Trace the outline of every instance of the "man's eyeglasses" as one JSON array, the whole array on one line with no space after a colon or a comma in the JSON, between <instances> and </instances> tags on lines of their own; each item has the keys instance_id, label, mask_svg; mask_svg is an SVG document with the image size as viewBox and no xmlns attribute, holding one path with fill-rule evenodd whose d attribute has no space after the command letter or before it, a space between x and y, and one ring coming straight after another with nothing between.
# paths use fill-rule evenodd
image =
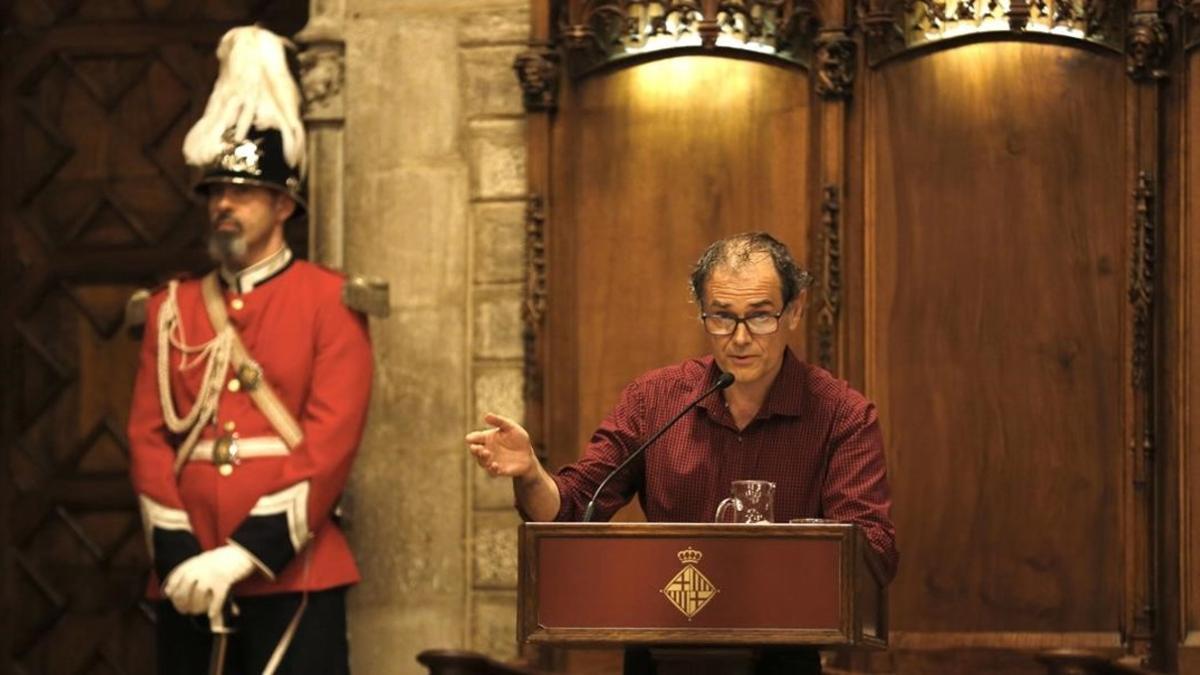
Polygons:
<instances>
[{"instance_id":1,"label":"man's eyeglasses","mask_svg":"<svg viewBox=\"0 0 1200 675\"><path fill-rule=\"evenodd\" d=\"M702 313L701 318L705 329L710 335L719 336L728 336L736 332L738 324L743 323L752 335L767 335L776 332L779 326L779 320L786 308L776 313L766 312L757 312L741 317L727 313Z\"/></svg>"}]
</instances>

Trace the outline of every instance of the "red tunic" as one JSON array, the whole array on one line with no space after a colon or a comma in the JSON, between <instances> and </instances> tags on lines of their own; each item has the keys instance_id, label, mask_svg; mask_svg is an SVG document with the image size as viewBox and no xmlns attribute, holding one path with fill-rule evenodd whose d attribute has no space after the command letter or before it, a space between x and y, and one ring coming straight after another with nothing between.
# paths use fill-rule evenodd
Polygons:
<instances>
[{"instance_id":1,"label":"red tunic","mask_svg":"<svg viewBox=\"0 0 1200 675\"><path fill-rule=\"evenodd\" d=\"M274 582L258 572L233 588L236 596L331 588L357 582L360 576L342 531L329 517L347 479L363 431L372 376L372 356L365 318L341 303L342 276L315 265L298 260L245 295L224 289L229 318L252 357L262 366L263 376L300 425L305 439L285 457L246 458L226 477L211 462L189 461L177 477L173 472L175 449L183 437L169 432L163 420L156 369L158 316L167 292L158 292L150 300L129 425L132 481L138 494L167 510L182 509L201 548L208 550L229 542L236 532L270 530L278 524L266 522L249 529L251 510L261 498L307 483L306 503L302 505L311 539L296 550L277 550L287 537L236 539L260 560L281 560ZM245 391L233 391L222 389L214 424L205 425L201 439L216 439L231 425L241 438L278 436L276 432ZM199 279L180 282L177 293L178 312L188 345L202 344L215 336L201 298ZM179 372L179 350L171 348L171 384L175 410L184 415L193 407L203 378L204 364ZM148 591L152 597L161 597L159 576L165 572L161 563ZM300 518L281 512L285 528ZM154 537L155 556L167 555ZM231 370L221 382L234 379Z\"/></svg>"}]
</instances>

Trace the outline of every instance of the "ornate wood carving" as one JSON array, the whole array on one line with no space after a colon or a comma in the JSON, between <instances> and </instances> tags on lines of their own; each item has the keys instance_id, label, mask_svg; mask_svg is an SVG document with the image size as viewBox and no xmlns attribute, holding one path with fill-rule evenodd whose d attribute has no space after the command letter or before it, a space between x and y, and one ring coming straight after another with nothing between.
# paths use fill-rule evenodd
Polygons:
<instances>
[{"instance_id":1,"label":"ornate wood carving","mask_svg":"<svg viewBox=\"0 0 1200 675\"><path fill-rule=\"evenodd\" d=\"M547 286L547 266L544 233L545 215L542 195L534 193L528 197L526 209L525 278L524 301L522 308L523 327L525 396L526 401L540 401L542 397L541 372L538 355L538 346L544 327L548 293Z\"/></svg>"},{"instance_id":2,"label":"ornate wood carving","mask_svg":"<svg viewBox=\"0 0 1200 675\"><path fill-rule=\"evenodd\" d=\"M873 65L905 51L950 38L983 33L1019 33L1030 32L1051 33L1061 38L1082 40L1099 44L1118 51L1122 49L1124 28L1119 19L1119 12L1110 11L1111 0L857 0L855 7L859 25L864 34L869 62Z\"/></svg>"},{"instance_id":3,"label":"ornate wood carving","mask_svg":"<svg viewBox=\"0 0 1200 675\"><path fill-rule=\"evenodd\" d=\"M558 17L557 37L568 54L568 66L573 74L579 74L610 61L653 50L676 48L729 48L742 49L796 63L805 63L813 25L813 0L567 0Z\"/></svg>"},{"instance_id":4,"label":"ornate wood carving","mask_svg":"<svg viewBox=\"0 0 1200 675\"><path fill-rule=\"evenodd\" d=\"M1006 14L1008 21L1009 27L1012 32L1023 32L1029 26L1030 20L1033 16L1033 9L1026 0L1010 0L1009 8Z\"/></svg>"},{"instance_id":5,"label":"ornate wood carving","mask_svg":"<svg viewBox=\"0 0 1200 675\"><path fill-rule=\"evenodd\" d=\"M1133 310L1133 342L1131 364L1133 385L1141 391L1148 391L1150 376L1155 252L1154 199L1153 183L1147 172L1141 171L1138 176L1134 194L1135 206L1129 297Z\"/></svg>"},{"instance_id":6,"label":"ornate wood carving","mask_svg":"<svg viewBox=\"0 0 1200 675\"><path fill-rule=\"evenodd\" d=\"M1135 211L1132 236L1129 297L1132 309L1131 381L1133 385L1135 406L1133 432L1129 448L1133 463L1133 476L1135 520L1134 534L1135 574L1133 623L1128 639L1135 654L1148 651L1155 629L1156 599L1154 591L1156 571L1157 529L1154 504L1156 496L1155 463L1156 459L1155 428L1156 411L1154 385L1154 309L1156 248L1155 185L1149 172L1140 171L1134 191Z\"/></svg>"},{"instance_id":7,"label":"ornate wood carving","mask_svg":"<svg viewBox=\"0 0 1200 675\"><path fill-rule=\"evenodd\" d=\"M894 53L901 51L905 48L904 27L900 18L906 12L903 0L856 0L855 11L858 24L863 33L869 61L875 63Z\"/></svg>"},{"instance_id":8,"label":"ornate wood carving","mask_svg":"<svg viewBox=\"0 0 1200 675\"><path fill-rule=\"evenodd\" d=\"M845 99L850 97L856 69L857 46L843 29L823 31L817 37L814 54L816 92L825 99Z\"/></svg>"},{"instance_id":9,"label":"ornate wood carving","mask_svg":"<svg viewBox=\"0 0 1200 675\"><path fill-rule=\"evenodd\" d=\"M1157 12L1139 12L1132 16L1129 26L1127 56L1128 60L1127 71L1132 78L1140 81L1164 79L1167 75L1165 64L1168 56L1169 34L1167 27Z\"/></svg>"},{"instance_id":10,"label":"ornate wood carving","mask_svg":"<svg viewBox=\"0 0 1200 675\"><path fill-rule=\"evenodd\" d=\"M842 301L840 226L840 196L837 186L829 185L824 188L821 206L821 227L818 233L818 245L816 249L816 285L817 361L820 366L831 371L836 365L836 348L838 323Z\"/></svg>"},{"instance_id":11,"label":"ornate wood carving","mask_svg":"<svg viewBox=\"0 0 1200 675\"><path fill-rule=\"evenodd\" d=\"M546 112L554 110L557 105L560 57L557 52L545 45L532 45L529 49L519 54L514 60L513 67L522 89L524 107L527 112Z\"/></svg>"}]
</instances>

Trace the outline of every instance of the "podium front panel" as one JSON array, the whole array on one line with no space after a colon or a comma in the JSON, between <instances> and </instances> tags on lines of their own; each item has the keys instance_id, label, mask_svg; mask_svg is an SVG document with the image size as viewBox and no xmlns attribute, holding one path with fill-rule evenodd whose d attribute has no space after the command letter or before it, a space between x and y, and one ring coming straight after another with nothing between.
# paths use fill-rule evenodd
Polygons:
<instances>
[{"instance_id":1,"label":"podium front panel","mask_svg":"<svg viewBox=\"0 0 1200 675\"><path fill-rule=\"evenodd\" d=\"M522 528L521 638L532 642L684 644L851 644L878 640L879 635L863 635L854 610L856 603L878 604L870 588L861 588L856 560L860 542L856 527L843 525L572 524L527 524Z\"/></svg>"}]
</instances>

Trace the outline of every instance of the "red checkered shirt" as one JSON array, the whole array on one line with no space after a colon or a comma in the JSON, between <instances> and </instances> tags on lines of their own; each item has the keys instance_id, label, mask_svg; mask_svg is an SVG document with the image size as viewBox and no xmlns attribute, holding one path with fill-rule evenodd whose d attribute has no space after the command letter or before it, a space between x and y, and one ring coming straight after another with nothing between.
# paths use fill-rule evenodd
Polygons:
<instances>
[{"instance_id":1,"label":"red checkered shirt","mask_svg":"<svg viewBox=\"0 0 1200 675\"><path fill-rule=\"evenodd\" d=\"M798 360L788 349L780 372L755 418L739 432L720 392L707 397L654 443L645 454L612 479L597 501L596 520L607 520L636 494L649 522L710 522L719 502L729 494L731 480L767 480L775 483L775 520L782 523L794 518L818 517L859 524L892 577L898 562L882 439L874 405L829 372ZM652 371L627 385L614 409L596 430L581 460L561 469L555 477L562 500L557 521L579 521L595 488L625 457L714 382L719 372L711 355Z\"/></svg>"}]
</instances>

